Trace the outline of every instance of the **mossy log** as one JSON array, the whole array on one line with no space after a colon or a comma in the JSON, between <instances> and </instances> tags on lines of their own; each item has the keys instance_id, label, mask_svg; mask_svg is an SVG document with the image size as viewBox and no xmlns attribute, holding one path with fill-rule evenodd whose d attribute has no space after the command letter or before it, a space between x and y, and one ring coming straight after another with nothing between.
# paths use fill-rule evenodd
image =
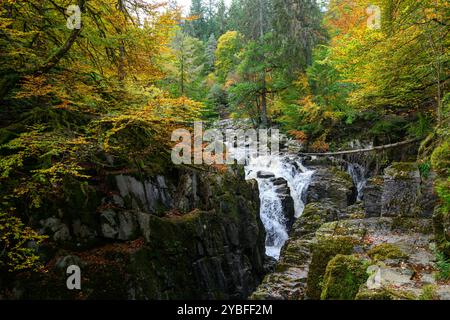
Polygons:
<instances>
[{"instance_id":1,"label":"mossy log","mask_svg":"<svg viewBox=\"0 0 450 320\"><path fill-rule=\"evenodd\" d=\"M418 142L420 140L418 139L411 139L409 140L408 140L392 144L385 145L368 148L352 150L334 152L316 153L300 153L297 155L302 156L328 156L345 155L370 152L376 151L380 151L393 148L402 146Z\"/></svg>"}]
</instances>

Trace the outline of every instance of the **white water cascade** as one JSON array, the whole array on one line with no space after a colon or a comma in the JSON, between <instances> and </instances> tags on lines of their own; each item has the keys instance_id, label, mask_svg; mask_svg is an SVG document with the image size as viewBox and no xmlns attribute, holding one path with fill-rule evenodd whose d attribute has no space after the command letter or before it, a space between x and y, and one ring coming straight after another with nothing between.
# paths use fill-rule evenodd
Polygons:
<instances>
[{"instance_id":1,"label":"white water cascade","mask_svg":"<svg viewBox=\"0 0 450 320\"><path fill-rule=\"evenodd\" d=\"M275 191L275 187L271 179L261 178L257 174L261 172L270 173L276 178L282 178L287 181L294 202L295 216L297 219L302 213L304 209L304 204L303 195L307 188L314 171L305 168L298 157L291 155L271 155L251 158L245 167L246 179L254 179L258 181L261 205L260 216L266 230L266 254L278 259L282 247L288 238L288 232L282 206L281 200Z\"/></svg>"},{"instance_id":2,"label":"white water cascade","mask_svg":"<svg viewBox=\"0 0 450 320\"><path fill-rule=\"evenodd\" d=\"M364 188L365 187L367 183L366 170L363 166L357 163L349 163L347 169L347 171L350 175L357 189L357 200L362 200Z\"/></svg>"},{"instance_id":3,"label":"white water cascade","mask_svg":"<svg viewBox=\"0 0 450 320\"><path fill-rule=\"evenodd\" d=\"M366 186L368 177L368 172L367 163L365 163L364 158L358 158L358 156L350 156L347 160L348 165L347 166L347 173L349 173L357 189L357 200L362 200L365 186ZM356 149L367 149L373 147L373 142L362 142L358 140L354 140L349 143L349 148L353 150Z\"/></svg>"},{"instance_id":4,"label":"white water cascade","mask_svg":"<svg viewBox=\"0 0 450 320\"><path fill-rule=\"evenodd\" d=\"M278 178L282 178L287 182L294 204L295 218L297 218L303 213L304 207L304 196L314 171L310 170L303 166L299 157L293 154L285 154L279 153L267 155L249 155L247 147L251 141L247 139L238 143L231 143L227 141L226 147L232 158L236 159L240 163L246 163L245 168L246 180L255 179L258 183L261 204L260 211L260 216L266 231L266 254L278 260L281 248L288 239L288 227L281 199L273 182ZM216 123L214 127L224 132L230 129L248 128L248 124L244 121L237 122L229 119L225 119Z\"/></svg>"}]
</instances>

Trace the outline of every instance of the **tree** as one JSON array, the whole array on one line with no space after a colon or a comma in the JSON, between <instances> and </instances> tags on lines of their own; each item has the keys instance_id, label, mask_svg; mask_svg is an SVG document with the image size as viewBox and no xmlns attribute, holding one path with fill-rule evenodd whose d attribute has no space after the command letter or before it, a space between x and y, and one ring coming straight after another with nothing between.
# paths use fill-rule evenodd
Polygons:
<instances>
[{"instance_id":1,"label":"tree","mask_svg":"<svg viewBox=\"0 0 450 320\"><path fill-rule=\"evenodd\" d=\"M225 84L231 72L236 70L236 66L240 63L240 54L242 50L243 46L243 36L239 32L235 31L228 31L219 38L216 51L216 57L215 68L219 83Z\"/></svg>"},{"instance_id":2,"label":"tree","mask_svg":"<svg viewBox=\"0 0 450 320\"><path fill-rule=\"evenodd\" d=\"M27 226L35 227L36 216L45 217L50 209L63 204L74 190L89 193L96 183L91 176L101 176L105 169L137 168L141 170L161 170L170 158L170 134L174 128L187 124L199 118L202 104L183 97L173 97L165 89L156 87L164 77L163 65L172 35L181 15L178 10L162 10L161 6L142 0L101 0L77 1L83 13L81 29L67 29L66 0L43 1L25 0L1 2L0 7L0 44L1 48L0 77L0 239L1 269L13 270L32 268L38 259L28 241L38 242L41 238ZM204 48L196 42L192 46L203 56Z\"/></svg>"},{"instance_id":3,"label":"tree","mask_svg":"<svg viewBox=\"0 0 450 320\"><path fill-rule=\"evenodd\" d=\"M210 72L214 71L214 68L216 59L215 55L217 48L217 41L214 35L215 34L211 34L206 44L205 53L206 62L206 66L205 66L207 71Z\"/></svg>"},{"instance_id":4,"label":"tree","mask_svg":"<svg viewBox=\"0 0 450 320\"><path fill-rule=\"evenodd\" d=\"M209 31L207 13L207 9L204 5L202 0L192 0L190 9L189 16L194 19L188 23L187 27L187 31L190 36L194 37L199 39L206 40L205 36Z\"/></svg>"},{"instance_id":5,"label":"tree","mask_svg":"<svg viewBox=\"0 0 450 320\"><path fill-rule=\"evenodd\" d=\"M176 70L175 75L178 85L178 95L202 98L198 94L201 89L200 84L205 74L206 63L205 58L205 49L203 44L199 39L193 38L180 31L178 31L173 39L172 46L175 58L175 66Z\"/></svg>"}]
</instances>

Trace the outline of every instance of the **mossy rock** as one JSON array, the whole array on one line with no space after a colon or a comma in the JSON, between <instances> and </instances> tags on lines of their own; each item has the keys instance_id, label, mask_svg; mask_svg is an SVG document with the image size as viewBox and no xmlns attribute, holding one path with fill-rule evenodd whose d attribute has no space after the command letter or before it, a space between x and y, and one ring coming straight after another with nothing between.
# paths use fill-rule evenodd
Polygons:
<instances>
[{"instance_id":1,"label":"mossy rock","mask_svg":"<svg viewBox=\"0 0 450 320\"><path fill-rule=\"evenodd\" d=\"M420 172L417 164L413 162L397 162L395 163L394 163L389 167L385 169L385 174L395 179L413 179L417 177L418 175L420 178Z\"/></svg>"},{"instance_id":2,"label":"mossy rock","mask_svg":"<svg viewBox=\"0 0 450 320\"><path fill-rule=\"evenodd\" d=\"M355 297L355 300L417 300L418 297L410 291L393 287L383 287L375 289L368 289L367 287L363 286L360 290Z\"/></svg>"},{"instance_id":3,"label":"mossy rock","mask_svg":"<svg viewBox=\"0 0 450 320\"><path fill-rule=\"evenodd\" d=\"M337 254L328 264L326 269L322 286L321 300L353 300L358 292L361 285L367 280L368 276L366 272L367 267L367 263L354 255L345 255Z\"/></svg>"},{"instance_id":4,"label":"mossy rock","mask_svg":"<svg viewBox=\"0 0 450 320\"><path fill-rule=\"evenodd\" d=\"M324 223L333 221L338 220L339 216L339 210L331 203L327 201L323 201L321 202L313 202L306 205L302 215L297 219L292 228L291 233L291 238L295 237L304 238L308 235L310 237L314 236L314 234Z\"/></svg>"},{"instance_id":5,"label":"mossy rock","mask_svg":"<svg viewBox=\"0 0 450 320\"><path fill-rule=\"evenodd\" d=\"M407 259L408 257L399 247L393 244L389 243L383 243L374 247L367 252L368 256L375 261L382 261L390 259Z\"/></svg>"},{"instance_id":6,"label":"mossy rock","mask_svg":"<svg viewBox=\"0 0 450 320\"><path fill-rule=\"evenodd\" d=\"M393 231L416 232L425 234L429 234L433 233L433 227L430 219L417 218L401 217L393 217L392 222L391 230Z\"/></svg>"},{"instance_id":7,"label":"mossy rock","mask_svg":"<svg viewBox=\"0 0 450 320\"><path fill-rule=\"evenodd\" d=\"M450 257L450 213L446 212L444 206L439 206L435 208L433 215L433 223L434 235L438 251L442 252L446 257Z\"/></svg>"},{"instance_id":8,"label":"mossy rock","mask_svg":"<svg viewBox=\"0 0 450 320\"><path fill-rule=\"evenodd\" d=\"M427 285L422 288L422 292L419 297L420 300L439 300L439 297L436 291L437 288L436 285L430 284L431 285Z\"/></svg>"},{"instance_id":9,"label":"mossy rock","mask_svg":"<svg viewBox=\"0 0 450 320\"><path fill-rule=\"evenodd\" d=\"M316 233L316 237L342 236L352 238L356 242L357 242L364 237L367 231L367 228L364 223L364 220L360 219L353 220L343 220L325 223L318 229Z\"/></svg>"},{"instance_id":10,"label":"mossy rock","mask_svg":"<svg viewBox=\"0 0 450 320\"><path fill-rule=\"evenodd\" d=\"M370 290L366 288L362 288L355 296L355 300L393 300L393 298L390 293L382 288L378 289L374 289Z\"/></svg>"},{"instance_id":11,"label":"mossy rock","mask_svg":"<svg viewBox=\"0 0 450 320\"><path fill-rule=\"evenodd\" d=\"M433 170L440 174L445 174L450 172L450 141L445 141L437 147L434 151L431 157L431 162Z\"/></svg>"},{"instance_id":12,"label":"mossy rock","mask_svg":"<svg viewBox=\"0 0 450 320\"><path fill-rule=\"evenodd\" d=\"M332 237L321 238L318 242L312 245L312 257L308 273L306 294L309 299L320 299L322 291L321 284L329 261L339 254L348 255L352 253L355 245L355 240L349 237L336 236Z\"/></svg>"}]
</instances>

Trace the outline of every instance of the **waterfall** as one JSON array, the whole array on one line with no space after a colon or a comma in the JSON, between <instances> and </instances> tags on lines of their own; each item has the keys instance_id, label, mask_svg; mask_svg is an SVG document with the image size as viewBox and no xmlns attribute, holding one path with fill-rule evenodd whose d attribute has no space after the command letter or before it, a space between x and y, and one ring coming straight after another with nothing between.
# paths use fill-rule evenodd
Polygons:
<instances>
[{"instance_id":1,"label":"waterfall","mask_svg":"<svg viewBox=\"0 0 450 320\"><path fill-rule=\"evenodd\" d=\"M285 180L290 190L290 194L294 203L295 218L298 218L303 212L306 195L306 191L314 171L310 170L303 166L299 157L295 155L291 154L249 155L246 149L251 140L249 136L247 139L238 143L231 143L227 142L226 148L233 158L241 162L246 162L245 171L247 180L255 179L258 183L261 207L260 208L260 216L266 231L266 254L278 260L281 248L288 239L288 232L289 232L281 199L274 182L277 178L281 178ZM224 132L229 129L236 129L248 127L248 121L234 121L230 119L225 119L214 124L214 127Z\"/></svg>"},{"instance_id":2,"label":"waterfall","mask_svg":"<svg viewBox=\"0 0 450 320\"><path fill-rule=\"evenodd\" d=\"M261 203L260 216L266 230L266 254L278 259L282 247L288 238L288 232L284 215L281 201L275 190L273 183L273 178L282 178L287 181L294 202L295 216L297 218L301 215L304 209L304 195L312 175L314 171L305 168L298 157L291 155L271 155L251 158L245 167L246 179L254 179L258 181L259 190ZM268 179L267 175L262 177L257 174L262 172L269 173L272 179Z\"/></svg>"},{"instance_id":3,"label":"waterfall","mask_svg":"<svg viewBox=\"0 0 450 320\"><path fill-rule=\"evenodd\" d=\"M362 200L363 196L364 187L366 186L367 180L369 176L369 172L367 160L363 154L363 156L357 155L349 155L345 161L347 162L347 173L349 173L357 189L357 200ZM349 143L349 149L364 149L373 147L373 142L362 142L358 140L354 140Z\"/></svg>"},{"instance_id":4,"label":"waterfall","mask_svg":"<svg viewBox=\"0 0 450 320\"><path fill-rule=\"evenodd\" d=\"M357 189L357 200L362 200L364 188L366 185L367 181L366 172L366 168L361 165L357 163L348 163L347 170L347 171L350 175Z\"/></svg>"}]
</instances>

